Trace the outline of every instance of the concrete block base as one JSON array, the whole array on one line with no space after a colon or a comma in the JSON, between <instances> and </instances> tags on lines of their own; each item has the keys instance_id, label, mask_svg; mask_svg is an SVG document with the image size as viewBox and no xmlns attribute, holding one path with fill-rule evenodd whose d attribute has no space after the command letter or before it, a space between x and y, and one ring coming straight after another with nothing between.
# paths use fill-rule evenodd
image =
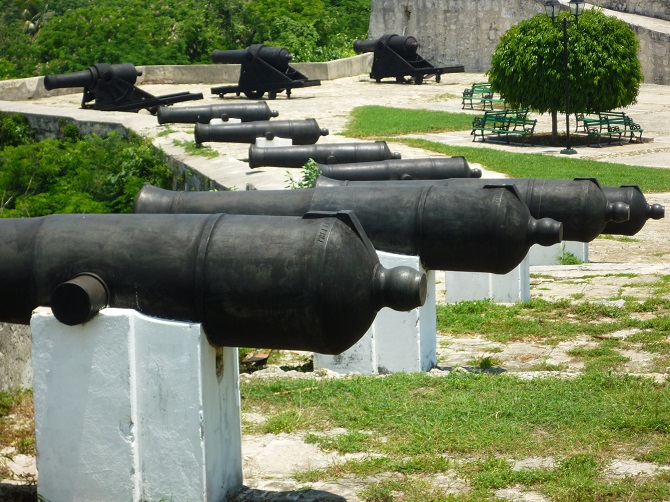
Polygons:
<instances>
[{"instance_id":1,"label":"concrete block base","mask_svg":"<svg viewBox=\"0 0 670 502\"><path fill-rule=\"evenodd\" d=\"M436 318L435 271L427 271L428 289L426 301L423 306L407 312L399 312L384 307L377 315L371 327L355 345L341 354L335 355L314 354L314 366L341 373L357 372L367 374L428 371L436 365ZM418 257L378 252L379 260L384 267L409 266L418 270L423 270Z\"/></svg>"},{"instance_id":2,"label":"concrete block base","mask_svg":"<svg viewBox=\"0 0 670 502\"><path fill-rule=\"evenodd\" d=\"M569 253L573 255L580 261L585 262L589 262L589 248L587 243L572 241L563 241L559 243L551 246L533 245L529 251L528 258L530 266L545 265L559 265L564 254Z\"/></svg>"},{"instance_id":3,"label":"concrete block base","mask_svg":"<svg viewBox=\"0 0 670 502\"><path fill-rule=\"evenodd\" d=\"M291 138L286 138L276 137L271 140L269 140L263 137L258 137L260 138L256 138L255 144L257 147L261 147L268 148L275 147L292 146L293 143Z\"/></svg>"},{"instance_id":4,"label":"concrete block base","mask_svg":"<svg viewBox=\"0 0 670 502\"><path fill-rule=\"evenodd\" d=\"M488 299L498 303L513 303L526 301L530 299L530 277L528 255L515 269L506 274L496 274L477 272L463 272L445 271L445 303L453 303Z\"/></svg>"},{"instance_id":5,"label":"concrete block base","mask_svg":"<svg viewBox=\"0 0 670 502\"><path fill-rule=\"evenodd\" d=\"M157 500L220 501L242 488L240 405L237 348L216 349L209 344L199 324L166 321L148 317L131 310L106 309L90 321L80 326L67 326L57 321L50 312L37 313L32 318L35 424L39 476L38 493L47 500L133 501Z\"/></svg>"}]
</instances>

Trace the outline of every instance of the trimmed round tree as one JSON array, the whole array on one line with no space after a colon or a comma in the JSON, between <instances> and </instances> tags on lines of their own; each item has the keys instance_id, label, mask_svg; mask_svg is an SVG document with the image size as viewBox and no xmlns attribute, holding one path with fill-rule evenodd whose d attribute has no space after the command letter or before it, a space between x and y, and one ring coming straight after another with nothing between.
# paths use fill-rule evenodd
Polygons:
<instances>
[{"instance_id":1,"label":"trimmed round tree","mask_svg":"<svg viewBox=\"0 0 670 502\"><path fill-rule=\"evenodd\" d=\"M599 9L586 10L579 18L578 24L572 23L568 25L568 43L569 107L570 113L597 113L627 106L636 102L640 85L644 78L638 56L639 42L635 33L622 21L605 15ZM563 50L563 16L570 16L563 12L555 23L544 14L539 14L514 26L503 35L492 57L488 78L493 88L513 107L527 107L540 113L552 112L552 136L558 140L557 112L565 113L564 67Z\"/></svg>"}]
</instances>

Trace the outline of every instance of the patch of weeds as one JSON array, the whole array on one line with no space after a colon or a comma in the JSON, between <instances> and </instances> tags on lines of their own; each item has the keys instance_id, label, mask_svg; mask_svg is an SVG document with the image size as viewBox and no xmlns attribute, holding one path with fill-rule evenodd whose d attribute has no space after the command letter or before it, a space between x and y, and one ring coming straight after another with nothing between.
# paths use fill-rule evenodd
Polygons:
<instances>
[{"instance_id":1,"label":"patch of weeds","mask_svg":"<svg viewBox=\"0 0 670 502\"><path fill-rule=\"evenodd\" d=\"M488 348L483 348L479 349L480 351L492 353L500 353L504 351L505 350L501 347L486 347Z\"/></svg>"},{"instance_id":2,"label":"patch of weeds","mask_svg":"<svg viewBox=\"0 0 670 502\"><path fill-rule=\"evenodd\" d=\"M337 451L341 453L354 453L366 451L370 450L371 438L370 434L366 434L355 431L343 434L333 435L322 435L308 434L305 438L305 443L318 445L321 450L326 451Z\"/></svg>"},{"instance_id":3,"label":"patch of weeds","mask_svg":"<svg viewBox=\"0 0 670 502\"><path fill-rule=\"evenodd\" d=\"M503 363L501 360L493 356L481 356L483 357L478 357L472 360L468 361L468 365L472 366L476 368L484 370L499 366Z\"/></svg>"},{"instance_id":4,"label":"patch of weeds","mask_svg":"<svg viewBox=\"0 0 670 502\"><path fill-rule=\"evenodd\" d=\"M622 355L617 351L612 348L612 342L619 342L616 340L606 340L597 347L591 348L577 347L566 352L566 354L571 356L585 359L585 371L601 371L614 370L620 368L622 364L629 361L630 359Z\"/></svg>"},{"instance_id":5,"label":"patch of weeds","mask_svg":"<svg viewBox=\"0 0 670 502\"><path fill-rule=\"evenodd\" d=\"M159 137L163 137L173 133L177 131L168 125L167 125L163 127L157 135Z\"/></svg>"},{"instance_id":6,"label":"patch of weeds","mask_svg":"<svg viewBox=\"0 0 670 502\"><path fill-rule=\"evenodd\" d=\"M417 501L433 502L453 500L457 499L447 497L442 490L425 480L403 477L399 479L386 479L366 486L362 491L357 494L361 499L367 502L395 502L399 500L410 501Z\"/></svg>"},{"instance_id":7,"label":"patch of weeds","mask_svg":"<svg viewBox=\"0 0 670 502\"><path fill-rule=\"evenodd\" d=\"M260 427L262 433L271 434L292 433L304 428L304 418L301 413L297 413L293 411L281 411L269 417Z\"/></svg>"},{"instance_id":8,"label":"patch of weeds","mask_svg":"<svg viewBox=\"0 0 670 502\"><path fill-rule=\"evenodd\" d=\"M558 263L561 265L577 265L585 263L578 258L572 253L565 251L558 257Z\"/></svg>"},{"instance_id":9,"label":"patch of weeds","mask_svg":"<svg viewBox=\"0 0 670 502\"><path fill-rule=\"evenodd\" d=\"M660 464L670 465L670 444L667 444L662 447L653 449L643 454L637 455L634 460L645 462L650 462Z\"/></svg>"},{"instance_id":10,"label":"patch of weeds","mask_svg":"<svg viewBox=\"0 0 670 502\"><path fill-rule=\"evenodd\" d=\"M583 293L574 293L569 296L574 300L579 300L583 298L584 298L585 294Z\"/></svg>"},{"instance_id":11,"label":"patch of weeds","mask_svg":"<svg viewBox=\"0 0 670 502\"><path fill-rule=\"evenodd\" d=\"M32 391L20 389L0 392L0 450L9 447L15 448L18 453L35 455L35 442L33 422L34 418L32 394Z\"/></svg>"},{"instance_id":12,"label":"patch of weeds","mask_svg":"<svg viewBox=\"0 0 670 502\"><path fill-rule=\"evenodd\" d=\"M173 140L173 144L183 148L187 154L197 156L202 156L206 158L214 158L219 156L219 152L207 146L199 145L193 141L177 140Z\"/></svg>"},{"instance_id":13,"label":"patch of weeds","mask_svg":"<svg viewBox=\"0 0 670 502\"><path fill-rule=\"evenodd\" d=\"M627 236L607 234L601 234L596 237L599 239L608 240L612 240L614 241L628 243L639 242L639 239L634 238Z\"/></svg>"},{"instance_id":14,"label":"patch of weeds","mask_svg":"<svg viewBox=\"0 0 670 502\"><path fill-rule=\"evenodd\" d=\"M298 179L294 179L290 171L286 171L286 175L287 189L296 189L313 188L317 178L320 174L320 170L316 162L312 159L308 159L307 163L303 167L301 175Z\"/></svg>"},{"instance_id":15,"label":"patch of weeds","mask_svg":"<svg viewBox=\"0 0 670 502\"><path fill-rule=\"evenodd\" d=\"M548 274L532 273L530 274L530 278L535 279L548 279L553 280L555 279L554 276Z\"/></svg>"},{"instance_id":16,"label":"patch of weeds","mask_svg":"<svg viewBox=\"0 0 670 502\"><path fill-rule=\"evenodd\" d=\"M557 365L555 364L550 364L546 362L541 362L531 366L530 371L541 371L558 372L567 370L567 365L563 363Z\"/></svg>"},{"instance_id":17,"label":"patch of weeds","mask_svg":"<svg viewBox=\"0 0 670 502\"><path fill-rule=\"evenodd\" d=\"M659 357L656 357L652 362L650 369L650 371L658 373L670 373L670 356L663 356Z\"/></svg>"}]
</instances>

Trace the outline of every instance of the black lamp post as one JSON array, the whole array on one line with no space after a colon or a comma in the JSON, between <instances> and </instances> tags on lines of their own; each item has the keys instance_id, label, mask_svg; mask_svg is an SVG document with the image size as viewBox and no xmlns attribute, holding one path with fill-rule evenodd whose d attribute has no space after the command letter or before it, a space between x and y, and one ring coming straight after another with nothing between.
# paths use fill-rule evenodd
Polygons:
<instances>
[{"instance_id":1,"label":"black lamp post","mask_svg":"<svg viewBox=\"0 0 670 502\"><path fill-rule=\"evenodd\" d=\"M568 47L567 26L572 23L577 24L579 16L583 13L585 3L584 0L569 0L570 11L574 19L569 21L567 17L563 17L562 21L563 27L563 43L564 65L564 82L565 102L566 124L566 148L559 153L565 154L573 154L577 153L570 145L570 129L569 118L570 114L569 103L569 80L568 57ZM558 16L560 10L561 4L558 0L546 0L544 4L546 14L555 22Z\"/></svg>"}]
</instances>

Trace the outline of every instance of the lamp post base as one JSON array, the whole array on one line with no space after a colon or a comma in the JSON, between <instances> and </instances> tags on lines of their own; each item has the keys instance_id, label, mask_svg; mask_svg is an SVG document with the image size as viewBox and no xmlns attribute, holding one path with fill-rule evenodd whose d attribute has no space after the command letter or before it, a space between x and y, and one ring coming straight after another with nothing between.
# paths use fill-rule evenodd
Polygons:
<instances>
[{"instance_id":1,"label":"lamp post base","mask_svg":"<svg viewBox=\"0 0 670 502\"><path fill-rule=\"evenodd\" d=\"M577 153L577 151L571 148L566 148L560 151L561 154L572 155Z\"/></svg>"}]
</instances>

